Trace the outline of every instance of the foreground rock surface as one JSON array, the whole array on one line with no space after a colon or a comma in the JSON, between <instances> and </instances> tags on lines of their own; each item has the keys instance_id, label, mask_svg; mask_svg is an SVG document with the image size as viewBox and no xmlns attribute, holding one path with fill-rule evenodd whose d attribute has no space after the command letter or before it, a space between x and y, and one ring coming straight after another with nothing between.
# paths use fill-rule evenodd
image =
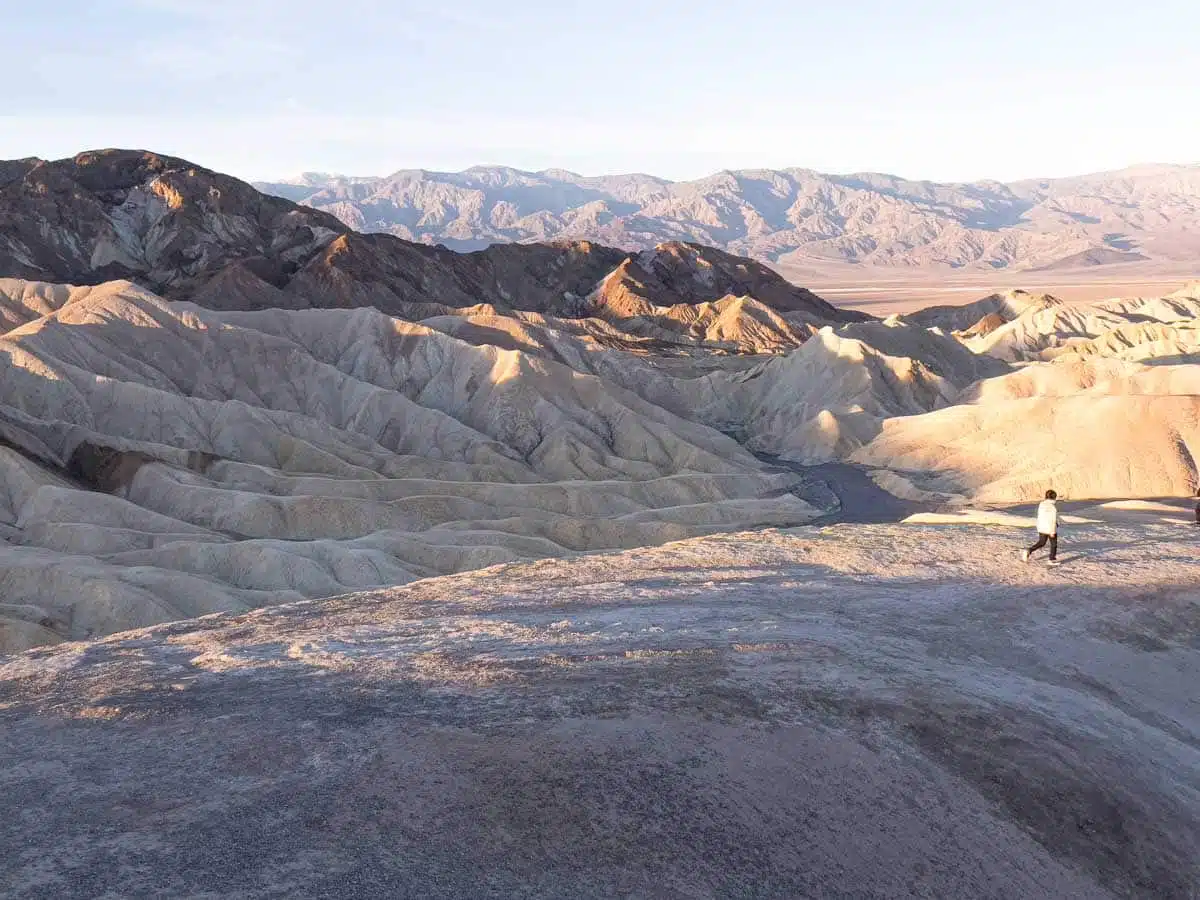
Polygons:
<instances>
[{"instance_id":1,"label":"foreground rock surface","mask_svg":"<svg viewBox=\"0 0 1200 900\"><path fill-rule=\"evenodd\" d=\"M652 549L501 566L390 590L187 622L26 653L0 663L0 895L23 898L146 895L514 897L1195 897L1200 889L1200 570L1197 537L1180 509L1137 503L1113 516L1076 510L1056 571L1016 559L1025 531L965 524L852 526L705 537Z\"/></svg>"}]
</instances>

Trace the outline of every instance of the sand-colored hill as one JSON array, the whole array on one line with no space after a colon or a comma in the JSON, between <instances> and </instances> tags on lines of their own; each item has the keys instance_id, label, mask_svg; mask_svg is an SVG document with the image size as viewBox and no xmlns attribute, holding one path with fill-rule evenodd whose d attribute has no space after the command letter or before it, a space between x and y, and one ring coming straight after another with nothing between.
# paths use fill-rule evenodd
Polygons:
<instances>
[{"instance_id":1,"label":"sand-colored hill","mask_svg":"<svg viewBox=\"0 0 1200 900\"><path fill-rule=\"evenodd\" d=\"M1070 353L1083 356L1095 355L1132 361L1172 363L1187 363L1200 361L1200 323L1191 321L1178 321L1170 323L1142 322L1114 328L1091 340L1070 344Z\"/></svg>"},{"instance_id":2,"label":"sand-colored hill","mask_svg":"<svg viewBox=\"0 0 1200 900\"><path fill-rule=\"evenodd\" d=\"M1163 298L1133 298L1086 304L1041 306L1032 309L987 334L970 340L968 345L977 352L1012 361L1044 359L1070 349L1076 344L1086 343L1114 330L1131 324L1164 323L1186 323L1194 321L1200 308L1200 297L1177 295Z\"/></svg>"},{"instance_id":3,"label":"sand-colored hill","mask_svg":"<svg viewBox=\"0 0 1200 900\"><path fill-rule=\"evenodd\" d=\"M1069 306L1033 306L989 335L965 339L966 346L984 355L1028 361L1014 372L978 381L960 393L954 408L884 422L880 436L852 457L862 463L898 471L921 489L983 500L1031 499L1050 487L1075 498L1130 496L1187 496L1200 485L1195 456L1200 375L1194 340L1200 301L1185 291L1166 298L1139 298Z\"/></svg>"},{"instance_id":4,"label":"sand-colored hill","mask_svg":"<svg viewBox=\"0 0 1200 900\"><path fill-rule=\"evenodd\" d=\"M764 362L758 369L710 378L728 385L714 392L722 399L711 409L698 411L714 422L724 421L724 429L739 433L752 449L804 463L826 462L844 457L876 435L882 421L893 416L917 414L951 403L958 389L917 359L884 355L861 340L840 336L826 327L796 351Z\"/></svg>"},{"instance_id":5,"label":"sand-colored hill","mask_svg":"<svg viewBox=\"0 0 1200 900\"><path fill-rule=\"evenodd\" d=\"M920 488L988 501L1032 500L1051 487L1067 499L1186 496L1197 490L1197 467L1191 448L1200 446L1200 396L1138 396L1098 394L1092 395L1035 397L1025 400L956 406L924 415L885 421L877 439L851 456L855 462L905 472Z\"/></svg>"},{"instance_id":6,"label":"sand-colored hill","mask_svg":"<svg viewBox=\"0 0 1200 900\"><path fill-rule=\"evenodd\" d=\"M794 349L755 356L687 335L670 342L640 337L602 317L568 318L482 306L456 310L416 323L364 308L221 312L167 300L126 282L76 289L10 281L3 286L18 321L50 309L9 331L0 344L9 362L0 374L0 435L4 442L9 600L3 610L8 649L225 609L239 609L476 568L500 561L658 543L722 529L805 522L828 510L829 493L808 489L805 475L766 470L747 449L802 464L848 461L865 466L885 489L926 503L1003 502L1034 498L1050 485L1069 498L1188 495L1195 490L1199 378L1189 350L1197 303L1187 296L1064 307L1035 301L990 336L974 337L896 320L827 325ZM61 576L44 578L48 559Z\"/></svg>"},{"instance_id":7,"label":"sand-colored hill","mask_svg":"<svg viewBox=\"0 0 1200 900\"><path fill-rule=\"evenodd\" d=\"M900 316L901 321L927 328L937 328L946 332L989 332L999 325L1012 321L1034 307L1043 308L1060 305L1056 298L1045 294L1039 295L1020 290L1012 290L1002 293L993 294L967 304L934 306ZM986 319L989 327L979 327Z\"/></svg>"},{"instance_id":8,"label":"sand-colored hill","mask_svg":"<svg viewBox=\"0 0 1200 900\"><path fill-rule=\"evenodd\" d=\"M20 295L79 297L0 339L0 433L10 449L0 449L0 474L8 488L5 649L44 639L47 632L76 638L169 619L403 581L514 559L654 543L731 527L803 522L820 512L788 492L796 477L769 473L731 439L602 379L518 350L466 343L435 330L364 309L218 313L164 300L129 284L72 293L22 285ZM57 578L42 575L52 560Z\"/></svg>"}]
</instances>

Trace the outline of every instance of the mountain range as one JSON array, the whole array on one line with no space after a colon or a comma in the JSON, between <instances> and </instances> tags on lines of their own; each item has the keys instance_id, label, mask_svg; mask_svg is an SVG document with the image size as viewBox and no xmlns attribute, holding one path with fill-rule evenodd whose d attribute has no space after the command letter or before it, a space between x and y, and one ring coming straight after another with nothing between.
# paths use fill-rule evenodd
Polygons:
<instances>
[{"instance_id":1,"label":"mountain range","mask_svg":"<svg viewBox=\"0 0 1200 900\"><path fill-rule=\"evenodd\" d=\"M665 241L695 242L787 268L851 265L889 269L970 270L1072 268L1147 260L1167 263L1194 260L1200 252L1200 165L1148 165L1086 176L1012 182L936 183L879 174L831 175L805 169L724 171L695 181L673 181L640 174L586 177L562 170L527 172L499 166L474 167L458 174L407 169L385 177L351 177L310 173L289 181L257 183L258 189L331 213L357 231L388 233L414 241L471 251L494 243L584 239L630 250L647 249Z\"/></svg>"}]
</instances>

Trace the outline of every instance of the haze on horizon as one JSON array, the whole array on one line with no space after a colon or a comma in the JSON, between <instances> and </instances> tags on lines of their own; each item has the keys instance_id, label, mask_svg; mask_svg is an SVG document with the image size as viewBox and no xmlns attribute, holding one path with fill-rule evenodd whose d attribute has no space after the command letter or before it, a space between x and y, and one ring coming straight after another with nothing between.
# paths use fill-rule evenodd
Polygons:
<instances>
[{"instance_id":1,"label":"haze on horizon","mask_svg":"<svg viewBox=\"0 0 1200 900\"><path fill-rule=\"evenodd\" d=\"M492 162L525 169L564 168L587 174L641 171L678 180L699 177L724 168L801 166L831 172L880 171L936 180L1013 179L1075 174L1147 162L1200 161L1200 122L1189 112L1200 89L1200 75L1190 61L1192 36L1200 31L1200 8L1177 0L1156 0L1135 9L1115 2L1020 2L984 8L937 1L899 7L876 0L817 6L766 2L736 8L710 1L645 6L622 0L597 8L535 0L500 11L480 0L442 5L420 0L384 4L347 0L334 8L308 0L119 0L103 4L70 0L61 4L13 8L5 17L10 44L37 49L7 76L10 89L0 110L0 158L64 156L102 146L141 147L169 153L248 179L277 178L308 170L378 175L404 168L455 170Z\"/></svg>"}]
</instances>

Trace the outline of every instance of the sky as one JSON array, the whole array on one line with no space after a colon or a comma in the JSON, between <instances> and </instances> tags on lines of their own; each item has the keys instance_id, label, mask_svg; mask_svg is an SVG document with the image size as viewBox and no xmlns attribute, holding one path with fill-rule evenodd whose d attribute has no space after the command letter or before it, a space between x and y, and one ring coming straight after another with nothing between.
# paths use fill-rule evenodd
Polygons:
<instances>
[{"instance_id":1,"label":"sky","mask_svg":"<svg viewBox=\"0 0 1200 900\"><path fill-rule=\"evenodd\" d=\"M839 173L877 171L933 180L1020 179L1085 173L1149 162L1200 163L1200 68L1194 59L1200 7L1194 0L947 2L939 0L860 0L771 2L536 0L509 3L442 0L56 0L38 3L0 0L8 59L0 92L0 158L59 158L99 147L137 147L175 155L246 179L272 179L309 171L380 176L406 167L456 171L476 164L503 164L525 169L563 168L586 174L641 172L685 180L728 168L801 167Z\"/></svg>"}]
</instances>

